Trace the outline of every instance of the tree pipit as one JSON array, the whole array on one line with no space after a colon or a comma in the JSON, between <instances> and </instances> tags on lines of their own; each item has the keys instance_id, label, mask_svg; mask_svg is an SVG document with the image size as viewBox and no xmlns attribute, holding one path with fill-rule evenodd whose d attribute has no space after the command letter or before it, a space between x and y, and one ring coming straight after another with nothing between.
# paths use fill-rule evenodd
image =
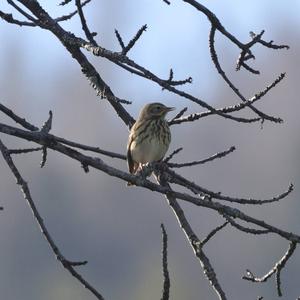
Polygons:
<instances>
[{"instance_id":1,"label":"tree pipit","mask_svg":"<svg viewBox=\"0 0 300 300\"><path fill-rule=\"evenodd\" d=\"M129 171L131 174L135 174L142 165L144 164L162 160L168 149L171 141L171 135L169 127L165 117L168 112L175 109L172 107L167 107L160 103L151 103L146 105L145 105L141 111L137 120L131 129L127 146L127 159ZM130 182L126 185L132 185Z\"/></svg>"}]
</instances>

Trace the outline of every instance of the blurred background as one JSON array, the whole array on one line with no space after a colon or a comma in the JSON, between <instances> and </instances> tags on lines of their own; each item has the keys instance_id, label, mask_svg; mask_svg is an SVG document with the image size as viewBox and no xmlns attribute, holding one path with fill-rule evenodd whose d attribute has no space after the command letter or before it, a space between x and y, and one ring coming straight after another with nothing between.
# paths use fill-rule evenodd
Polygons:
<instances>
[{"instance_id":1,"label":"blurred background","mask_svg":"<svg viewBox=\"0 0 300 300\"><path fill-rule=\"evenodd\" d=\"M249 41L249 31L259 32L264 28L266 41L290 45L290 50L273 51L256 45L253 66L261 71L260 77L244 71L235 72L235 64L239 51L221 35L217 34L216 45L220 60L226 72L247 98L251 97L270 83L282 72L287 72L287 78L261 100L257 106L266 113L282 117L284 124L241 124L218 117L211 117L189 124L171 127L173 137L170 151L180 147L185 149L173 159L175 163L201 159L234 145L238 149L229 156L202 166L180 169L181 173L206 188L232 196L270 198L286 190L290 182L295 183L295 191L287 198L278 203L257 207L243 206L239 208L245 212L288 231L300 234L299 203L300 170L299 101L299 15L300 3L296 1L265 0L241 1L200 1L214 12L229 31L243 42ZM147 300L160 299L162 286L160 224L164 222L169 238L169 268L171 279L171 300L218 299L203 274L202 270L164 197L140 188L127 188L124 182L93 170L85 174L79 164L59 154L49 151L47 163L43 170L39 166L41 154L35 153L14 157L16 165L29 185L32 195L48 229L64 255L71 260L88 260L88 265L79 268L80 273L109 300L140 299ZM52 34L37 28L18 27L0 20L0 101L35 125L41 126L52 109L54 115L52 133L73 141L125 154L128 130L107 103L96 96L77 64ZM120 51L113 29L118 29L125 42L129 41L143 24L148 24L148 29L129 53L129 57L166 79L170 68L174 69L175 80L193 76L193 83L182 88L216 107L236 104L238 100L217 73L210 59L208 44L209 24L206 17L182 1L173 0L169 7L161 0L117 1L97 0L84 8L91 30L98 32L97 40L102 46L115 51ZM0 162L0 204L5 209L0 214L0 283L1 299L46 300L91 300L95 298L86 290L58 263L41 233L9 169L1 157ZM275 235L252 237L229 227L218 234L205 248L228 299L252 300L262 295L265 299L278 299L274 278L263 284L254 284L241 279L247 268L259 276L264 275L284 253L289 244ZM105 60L85 53L117 96L134 102L127 109L135 116L145 103L155 100L174 106L179 110L187 106L190 113L200 111L199 107L160 88L155 84L132 75ZM181 203L196 233L202 238L224 221L216 214L186 203ZM300 296L299 279L300 262L298 250L282 272L283 299L295 299ZM73 3L65 7L58 6L58 1L39 1L52 17L58 17L75 9ZM69 21L60 24L67 30L83 37L78 16ZM27 143L1 134L1 139L11 148L32 146ZM126 171L126 162L101 157L107 162ZM2 1L0 9L22 19L12 8ZM16 125L1 113L0 122ZM249 110L242 115L250 117L253 113Z\"/></svg>"}]
</instances>

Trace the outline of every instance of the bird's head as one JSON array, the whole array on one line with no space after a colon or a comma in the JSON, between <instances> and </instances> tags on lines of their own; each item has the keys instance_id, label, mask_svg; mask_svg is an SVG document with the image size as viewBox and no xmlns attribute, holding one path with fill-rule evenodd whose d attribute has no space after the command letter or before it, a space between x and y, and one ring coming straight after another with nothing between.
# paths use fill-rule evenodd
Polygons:
<instances>
[{"instance_id":1,"label":"bird's head","mask_svg":"<svg viewBox=\"0 0 300 300\"><path fill-rule=\"evenodd\" d=\"M164 118L168 112L173 110L176 109L172 107L168 107L161 103L156 102L154 103L150 103L144 106L140 114L140 118L144 118L146 119L153 118L157 119Z\"/></svg>"}]
</instances>

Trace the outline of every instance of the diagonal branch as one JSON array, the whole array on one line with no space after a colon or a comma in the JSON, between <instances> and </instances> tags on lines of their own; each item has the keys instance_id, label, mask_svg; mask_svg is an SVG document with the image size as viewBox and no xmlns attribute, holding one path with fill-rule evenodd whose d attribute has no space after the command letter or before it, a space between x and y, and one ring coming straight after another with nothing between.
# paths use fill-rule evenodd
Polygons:
<instances>
[{"instance_id":1,"label":"diagonal branch","mask_svg":"<svg viewBox=\"0 0 300 300\"><path fill-rule=\"evenodd\" d=\"M2 104L0 102L0 110L12 119L17 123L21 125L26 129L30 130L31 131L35 131L39 130L39 128L27 122L25 119L18 116L11 110Z\"/></svg>"},{"instance_id":2,"label":"diagonal branch","mask_svg":"<svg viewBox=\"0 0 300 300\"><path fill-rule=\"evenodd\" d=\"M80 262L72 262L66 259L62 254L58 247L55 243L48 230L44 223L44 222L32 198L27 182L23 178L19 172L10 156L9 152L5 145L4 145L0 139L0 150L4 159L14 176L18 185L19 185L28 204L33 214L35 219L39 226L41 231L52 250L56 257L63 266L84 286L93 294L100 300L104 300L101 294L82 277L73 267L76 266L83 265L87 263L86 261Z\"/></svg>"},{"instance_id":3,"label":"diagonal branch","mask_svg":"<svg viewBox=\"0 0 300 300\"><path fill-rule=\"evenodd\" d=\"M97 44L97 43L94 39L95 33L91 33L89 29L83 12L82 7L84 6L84 2L83 4L81 4L81 0L75 0L75 2L80 19L81 20L82 28L87 38L90 42L91 43L96 46Z\"/></svg>"},{"instance_id":4,"label":"diagonal branch","mask_svg":"<svg viewBox=\"0 0 300 300\"><path fill-rule=\"evenodd\" d=\"M169 163L168 161L168 166L172 168L178 168L192 166L204 164L207 162L212 161L216 159L221 158L229 154L234 151L235 151L236 148L233 146L227 150L217 153L205 159L199 161L195 161L186 163Z\"/></svg>"},{"instance_id":5,"label":"diagonal branch","mask_svg":"<svg viewBox=\"0 0 300 300\"><path fill-rule=\"evenodd\" d=\"M193 230L185 216L184 212L178 203L175 196L169 193L165 195L165 196L176 217L189 242L189 243L193 250L195 255L198 259L205 275L209 281L212 287L218 296L220 300L226 300L227 298L224 291L219 283L215 272L208 258L200 246L201 242ZM166 187L171 190L171 188L168 183L162 175L163 174L156 173L155 175L158 181L161 186Z\"/></svg>"}]
</instances>

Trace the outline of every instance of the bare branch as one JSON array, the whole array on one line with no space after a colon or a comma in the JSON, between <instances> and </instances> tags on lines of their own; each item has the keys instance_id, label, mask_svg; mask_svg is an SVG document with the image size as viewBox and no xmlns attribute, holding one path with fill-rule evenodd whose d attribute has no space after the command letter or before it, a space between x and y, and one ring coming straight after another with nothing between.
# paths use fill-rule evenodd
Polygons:
<instances>
[{"instance_id":1,"label":"bare branch","mask_svg":"<svg viewBox=\"0 0 300 300\"><path fill-rule=\"evenodd\" d=\"M39 24L41 27L40 21L36 19L31 16L31 15L27 13L17 5L12 1L14 0L7 0L8 4L9 4L13 7L20 13L29 20L33 22L35 24Z\"/></svg>"},{"instance_id":2,"label":"bare branch","mask_svg":"<svg viewBox=\"0 0 300 300\"><path fill-rule=\"evenodd\" d=\"M205 197L201 198L191 196L185 193L176 192L169 188L155 184L144 178L130 174L105 164L101 159L87 156L71 148L65 146L55 141L55 139L53 135L37 132L26 131L0 123L0 132L25 139L43 145L78 161L82 164L89 166L102 171L111 176L119 178L126 182L130 182L137 186L141 186L152 191L156 191L162 194L170 195L198 206L206 207L216 211L224 213L234 219L238 218L239 219L256 225L269 230L274 233L290 241L300 243L300 236L290 232L285 231L270 225L258 219L250 217L239 210L223 204L211 201ZM169 173L168 180L170 180L174 171L160 167L160 172L163 171L165 175ZM162 162L155 165L163 166Z\"/></svg>"},{"instance_id":3,"label":"bare branch","mask_svg":"<svg viewBox=\"0 0 300 300\"><path fill-rule=\"evenodd\" d=\"M36 148L17 149L8 149L7 151L9 155L14 154L20 154L29 153L42 150L44 148L42 147L38 147Z\"/></svg>"},{"instance_id":4,"label":"bare branch","mask_svg":"<svg viewBox=\"0 0 300 300\"><path fill-rule=\"evenodd\" d=\"M219 109L225 113L227 113L239 111L244 108L250 104L252 104L259 100L264 96L273 88L285 78L286 74L287 73L281 73L277 78L262 91L256 94L251 98L245 102L242 102L236 105L222 108L223 109ZM213 115L214 114L210 111L206 111L206 112L195 114L193 114L179 118L174 119L169 122L169 125L182 124L180 123L188 122L192 122L196 120L198 120L209 115ZM257 121L261 119L257 118L252 121Z\"/></svg>"},{"instance_id":5,"label":"bare branch","mask_svg":"<svg viewBox=\"0 0 300 300\"><path fill-rule=\"evenodd\" d=\"M248 233L256 235L266 234L270 233L270 230L266 229L267 230L260 230L246 227L241 225L236 222L230 217L225 214L222 214L223 216L227 221L229 223L234 227L237 229L246 233Z\"/></svg>"},{"instance_id":6,"label":"bare branch","mask_svg":"<svg viewBox=\"0 0 300 300\"><path fill-rule=\"evenodd\" d=\"M15 24L21 26L27 26L32 27L36 26L36 24L31 22L25 21L21 21L14 18L12 14L8 13L4 13L3 11L0 11L0 18L1 18L7 22L13 24Z\"/></svg>"},{"instance_id":7,"label":"bare branch","mask_svg":"<svg viewBox=\"0 0 300 300\"><path fill-rule=\"evenodd\" d=\"M125 47L125 45L122 38L117 29L115 29L115 34L122 49L122 51Z\"/></svg>"},{"instance_id":8,"label":"bare branch","mask_svg":"<svg viewBox=\"0 0 300 300\"><path fill-rule=\"evenodd\" d=\"M67 15L62 16L55 19L53 19L57 22L60 22L69 20L78 13L78 10L76 10L72 12ZM88 4L88 3L92 1L90 0L86 0L81 4L81 8Z\"/></svg>"},{"instance_id":9,"label":"bare branch","mask_svg":"<svg viewBox=\"0 0 300 300\"><path fill-rule=\"evenodd\" d=\"M215 234L224 228L229 222L227 221L225 222L221 225L217 227L213 230L200 242L199 247L202 248L214 235L215 237Z\"/></svg>"},{"instance_id":10,"label":"bare branch","mask_svg":"<svg viewBox=\"0 0 300 300\"><path fill-rule=\"evenodd\" d=\"M147 24L144 25L140 28L136 34L129 42L127 46L122 49L122 55L127 55L127 54L132 48L141 36L144 31L146 31L147 27Z\"/></svg>"},{"instance_id":11,"label":"bare branch","mask_svg":"<svg viewBox=\"0 0 300 300\"><path fill-rule=\"evenodd\" d=\"M76 8L77 6L78 14L79 14L82 26L82 28L87 38L90 42L91 43L96 46L97 44L97 43L94 39L94 35L95 37L96 33L91 33L88 27L84 14L82 9L83 5L82 3L81 5L81 0L75 0Z\"/></svg>"},{"instance_id":12,"label":"bare branch","mask_svg":"<svg viewBox=\"0 0 300 300\"><path fill-rule=\"evenodd\" d=\"M218 72L224 80L235 93L243 102L247 102L247 100L233 84L229 79L223 69L221 68L214 45L214 40L216 29L216 27L212 26L211 29L209 37L209 46L212 60ZM250 108L258 115L264 120L268 120L277 123L282 123L282 119L280 118L276 118L272 116L267 115L264 113L260 111L251 104L248 105L249 109Z\"/></svg>"},{"instance_id":13,"label":"bare branch","mask_svg":"<svg viewBox=\"0 0 300 300\"><path fill-rule=\"evenodd\" d=\"M127 70L129 65L131 70L135 69L136 71L132 71L137 75L148 79L159 84L163 88L180 96L198 104L199 105L211 111L212 115L213 114L219 115L227 119L230 119L238 122L249 123L255 122L260 120L261 118L250 119L239 117L232 116L225 113L221 110L217 110L202 100L191 95L183 91L177 89L171 85L166 82L165 80L161 79L151 72L143 67L139 65L132 60L125 56L117 52L112 52L101 47L95 47L81 39L70 37L70 40L73 40L74 44L80 44L80 46L91 52L96 56L106 57L109 60L117 64Z\"/></svg>"},{"instance_id":14,"label":"bare branch","mask_svg":"<svg viewBox=\"0 0 300 300\"><path fill-rule=\"evenodd\" d=\"M52 250L56 257L63 266L86 288L93 294L94 294L96 298L100 300L104 300L101 294L82 277L73 267L76 266L86 264L86 262L71 262L66 259L62 254L52 238L46 227L42 218L38 211L38 210L32 198L27 182L23 178L19 172L9 154L8 150L0 139L0 150L2 153L3 157L15 178L22 191L27 202L33 214L35 219L39 226L41 231Z\"/></svg>"},{"instance_id":15,"label":"bare branch","mask_svg":"<svg viewBox=\"0 0 300 300\"><path fill-rule=\"evenodd\" d=\"M68 4L73 0L65 0L60 3L58 4L61 6L63 6Z\"/></svg>"},{"instance_id":16,"label":"bare branch","mask_svg":"<svg viewBox=\"0 0 300 300\"><path fill-rule=\"evenodd\" d=\"M35 131L39 130L39 128L27 122L25 119L18 116L11 110L7 108L7 107L0 103L0 110L16 122L21 125L26 129L33 131Z\"/></svg>"},{"instance_id":17,"label":"bare branch","mask_svg":"<svg viewBox=\"0 0 300 300\"><path fill-rule=\"evenodd\" d=\"M241 278L243 279L254 282L266 282L275 272L276 274L276 280L278 296L282 296L280 276L281 272L289 258L290 258L296 249L296 245L298 245L294 242L291 242L288 249L281 259L280 259L268 273L261 277L257 277L249 270L247 270L247 274Z\"/></svg>"},{"instance_id":18,"label":"bare branch","mask_svg":"<svg viewBox=\"0 0 300 300\"><path fill-rule=\"evenodd\" d=\"M181 147L179 148L178 148L175 150L167 157L163 160L165 163L168 163L174 156L175 155L179 153L179 152L183 150L183 148Z\"/></svg>"},{"instance_id":19,"label":"bare branch","mask_svg":"<svg viewBox=\"0 0 300 300\"><path fill-rule=\"evenodd\" d=\"M212 161L216 159L221 158L225 156L234 151L235 151L236 148L233 146L227 150L217 153L205 159L199 161L195 161L186 163L179 163L181 164L175 163L168 163L168 166L172 168L179 168L183 167L199 165L204 164L207 162Z\"/></svg>"},{"instance_id":20,"label":"bare branch","mask_svg":"<svg viewBox=\"0 0 300 300\"><path fill-rule=\"evenodd\" d=\"M170 280L168 268L168 255L167 257L168 237L166 231L163 224L161 224L162 238L162 258L163 276L164 280L162 297L161 300L169 300L170 284Z\"/></svg>"},{"instance_id":21,"label":"bare branch","mask_svg":"<svg viewBox=\"0 0 300 300\"><path fill-rule=\"evenodd\" d=\"M170 125L172 125L174 121L182 117L185 112L186 112L188 108L186 107L185 107L180 111L179 112L179 113L167 123Z\"/></svg>"},{"instance_id":22,"label":"bare branch","mask_svg":"<svg viewBox=\"0 0 300 300\"><path fill-rule=\"evenodd\" d=\"M201 243L199 239L191 227L185 216L184 212L176 200L176 196L171 194L172 193L167 193L165 196L168 202L177 218L177 219L189 242L194 251L195 256L197 257L200 263L204 273L213 288L217 294L220 300L226 300L227 298L224 291L219 283L215 272L208 258L201 247L199 247L200 243ZM158 181L161 186L166 187L171 190L171 188L165 179L162 174L156 173L155 175Z\"/></svg>"},{"instance_id":23,"label":"bare branch","mask_svg":"<svg viewBox=\"0 0 300 300\"><path fill-rule=\"evenodd\" d=\"M265 199L261 200L249 198L248 199L244 198L239 198L226 196L219 193L213 192L198 185L190 181L167 167L167 165L160 164L157 168L161 168L165 172L169 174L169 181L185 187L190 190L195 194L207 195L210 199L213 198L226 201L235 203L244 204L260 205L269 203L276 202L283 199L289 195L293 190L293 186L291 183L288 188L285 192L284 192L270 199Z\"/></svg>"},{"instance_id":24,"label":"bare branch","mask_svg":"<svg viewBox=\"0 0 300 300\"><path fill-rule=\"evenodd\" d=\"M49 133L51 129L52 125L52 119L53 115L51 109L49 112L49 117L47 121L43 124L41 131L41 133ZM43 146L42 153L42 160L40 164L40 166L42 169L45 165L47 158L47 146Z\"/></svg>"},{"instance_id":25,"label":"bare branch","mask_svg":"<svg viewBox=\"0 0 300 300\"><path fill-rule=\"evenodd\" d=\"M183 80L176 80L178 81L173 80L174 75L173 70L171 67L169 77L166 81L165 79L166 84L173 86L183 85L188 83L192 83L192 77L189 77ZM164 87L161 89L164 90Z\"/></svg>"},{"instance_id":26,"label":"bare branch","mask_svg":"<svg viewBox=\"0 0 300 300\"><path fill-rule=\"evenodd\" d=\"M45 123L44 123L42 127L41 132L48 133L50 132L52 126L52 122L53 114L51 110L49 112L49 117Z\"/></svg>"}]
</instances>

